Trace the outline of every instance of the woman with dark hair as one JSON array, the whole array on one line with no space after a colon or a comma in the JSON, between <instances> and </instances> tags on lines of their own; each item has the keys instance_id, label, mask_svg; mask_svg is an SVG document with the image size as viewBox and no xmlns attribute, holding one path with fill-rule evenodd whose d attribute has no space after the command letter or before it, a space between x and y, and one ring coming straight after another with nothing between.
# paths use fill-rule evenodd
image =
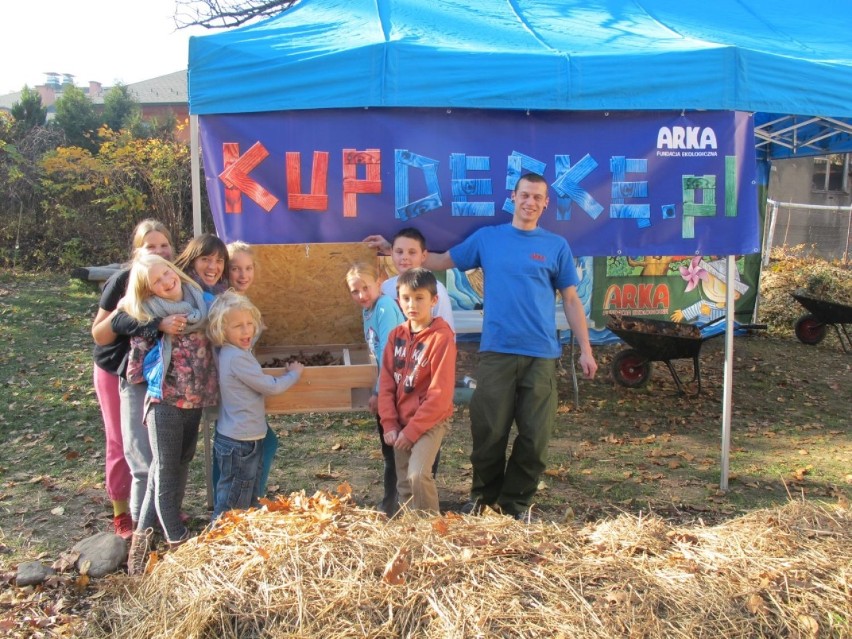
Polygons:
<instances>
[{"instance_id":1,"label":"woman with dark hair","mask_svg":"<svg viewBox=\"0 0 852 639\"><path fill-rule=\"evenodd\" d=\"M226 244L216 236L210 233L205 233L192 239L181 253L174 261L175 265L192 278L204 291L217 296L229 288L226 274L228 270L229 256Z\"/></svg>"}]
</instances>

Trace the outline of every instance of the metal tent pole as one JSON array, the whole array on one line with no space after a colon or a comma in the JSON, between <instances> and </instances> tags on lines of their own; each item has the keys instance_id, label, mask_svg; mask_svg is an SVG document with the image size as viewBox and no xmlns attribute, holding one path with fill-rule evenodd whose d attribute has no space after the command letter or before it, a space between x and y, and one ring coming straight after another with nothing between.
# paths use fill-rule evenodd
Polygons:
<instances>
[{"instance_id":1,"label":"metal tent pole","mask_svg":"<svg viewBox=\"0 0 852 639\"><path fill-rule=\"evenodd\" d=\"M198 236L202 234L200 172L200 162L199 123L197 115L190 115L190 140L191 162L191 179L192 201L193 227L193 235Z\"/></svg>"},{"instance_id":2,"label":"metal tent pole","mask_svg":"<svg viewBox=\"0 0 852 639\"><path fill-rule=\"evenodd\" d=\"M722 434L721 451L721 460L720 489L728 490L731 435L733 368L734 308L734 288L733 284L736 280L733 272L736 267L734 255L728 255L726 259L726 300L725 357L723 392Z\"/></svg>"}]
</instances>

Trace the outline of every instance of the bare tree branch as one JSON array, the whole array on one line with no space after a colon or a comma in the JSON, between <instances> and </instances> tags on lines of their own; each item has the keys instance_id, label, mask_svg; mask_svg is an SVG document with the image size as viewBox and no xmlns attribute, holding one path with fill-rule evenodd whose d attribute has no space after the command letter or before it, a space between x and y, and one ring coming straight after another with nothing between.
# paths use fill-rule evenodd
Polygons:
<instances>
[{"instance_id":1,"label":"bare tree branch","mask_svg":"<svg viewBox=\"0 0 852 639\"><path fill-rule=\"evenodd\" d=\"M225 29L239 26L254 20L277 15L293 6L299 0L175 0L176 6L174 17L175 25L179 29L195 26L199 26L210 29Z\"/></svg>"}]
</instances>

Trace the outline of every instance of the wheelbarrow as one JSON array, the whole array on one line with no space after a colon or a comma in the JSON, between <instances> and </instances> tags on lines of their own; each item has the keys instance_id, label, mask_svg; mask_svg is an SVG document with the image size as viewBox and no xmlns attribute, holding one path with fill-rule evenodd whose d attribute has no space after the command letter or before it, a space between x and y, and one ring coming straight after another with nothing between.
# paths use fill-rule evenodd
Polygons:
<instances>
[{"instance_id":1,"label":"wheelbarrow","mask_svg":"<svg viewBox=\"0 0 852 639\"><path fill-rule=\"evenodd\" d=\"M629 316L610 315L606 326L630 347L617 353L613 360L611 368L613 377L618 384L631 388L640 388L649 382L653 368L653 362L664 362L671 373L679 394L697 396L701 391L701 380L699 354L704 342L724 333L724 330L709 332L695 325ZM688 358L693 360L693 379L688 384L697 383L696 393L689 393L673 365L672 360ZM738 330L766 328L766 325L739 325ZM703 325L704 329L726 318L722 317Z\"/></svg>"},{"instance_id":2,"label":"wheelbarrow","mask_svg":"<svg viewBox=\"0 0 852 639\"><path fill-rule=\"evenodd\" d=\"M810 345L815 345L821 342L826 335L828 326L832 326L836 332L842 348L845 353L852 351L852 340L844 325L852 323L852 306L814 297L800 289L790 295L797 301L809 312L798 319L795 325L795 334L802 343Z\"/></svg>"}]
</instances>

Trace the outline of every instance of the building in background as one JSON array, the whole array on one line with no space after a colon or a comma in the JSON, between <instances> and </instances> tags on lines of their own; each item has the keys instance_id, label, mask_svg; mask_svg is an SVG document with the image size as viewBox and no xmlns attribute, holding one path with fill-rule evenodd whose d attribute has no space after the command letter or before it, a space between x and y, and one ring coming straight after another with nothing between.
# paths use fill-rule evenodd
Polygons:
<instances>
[{"instance_id":1,"label":"building in background","mask_svg":"<svg viewBox=\"0 0 852 639\"><path fill-rule=\"evenodd\" d=\"M188 118L187 70L183 70L162 76L126 85L130 92L140 105L142 118L162 120L170 115L174 116L178 124L183 124ZM48 120L55 114L55 104L65 88L75 84L73 74L47 73L45 84L33 87L41 96L43 105L48 109ZM103 105L104 99L110 88L96 81L90 81L87 86L79 87L92 101L95 105ZM10 111L14 104L20 101L21 91L0 96L0 111ZM177 134L178 139L189 142L188 127L181 127Z\"/></svg>"}]
</instances>

